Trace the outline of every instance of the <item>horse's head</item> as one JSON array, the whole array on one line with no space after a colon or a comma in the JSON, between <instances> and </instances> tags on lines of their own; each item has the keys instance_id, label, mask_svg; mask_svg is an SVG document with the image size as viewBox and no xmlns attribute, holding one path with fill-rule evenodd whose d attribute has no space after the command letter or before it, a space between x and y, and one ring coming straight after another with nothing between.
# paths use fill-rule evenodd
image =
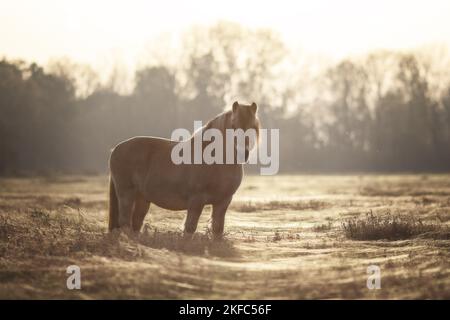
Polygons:
<instances>
[{"instance_id":1,"label":"horse's head","mask_svg":"<svg viewBox=\"0 0 450 320\"><path fill-rule=\"evenodd\" d=\"M244 153L246 162L248 160L249 154L258 141L260 124L259 120L257 116L257 106L254 102L250 105L240 104L236 101L232 104L232 109L231 124L232 128L236 130L241 129L245 132L245 147L243 148L237 144L236 149L237 153Z\"/></svg>"}]
</instances>

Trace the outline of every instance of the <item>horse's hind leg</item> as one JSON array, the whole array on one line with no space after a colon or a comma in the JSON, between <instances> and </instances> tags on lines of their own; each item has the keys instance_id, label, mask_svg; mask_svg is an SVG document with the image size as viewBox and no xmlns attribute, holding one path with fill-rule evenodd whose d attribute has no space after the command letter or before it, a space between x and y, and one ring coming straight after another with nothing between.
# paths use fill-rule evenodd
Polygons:
<instances>
[{"instance_id":1,"label":"horse's hind leg","mask_svg":"<svg viewBox=\"0 0 450 320\"><path fill-rule=\"evenodd\" d=\"M142 226L144 220L149 208L150 204L147 200L140 195L138 195L135 200L134 211L133 209L132 218L132 225L133 231L139 232Z\"/></svg>"},{"instance_id":2,"label":"horse's hind leg","mask_svg":"<svg viewBox=\"0 0 450 320\"><path fill-rule=\"evenodd\" d=\"M119 214L119 226L120 228L127 227L131 227L131 217L134 205L135 199L135 193L130 190L125 190L127 191L120 191L118 192Z\"/></svg>"}]
</instances>

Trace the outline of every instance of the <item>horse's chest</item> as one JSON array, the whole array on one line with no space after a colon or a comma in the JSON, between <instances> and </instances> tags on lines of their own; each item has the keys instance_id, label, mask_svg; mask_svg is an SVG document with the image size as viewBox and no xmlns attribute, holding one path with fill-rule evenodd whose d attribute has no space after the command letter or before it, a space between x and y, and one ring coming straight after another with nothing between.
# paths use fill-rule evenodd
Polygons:
<instances>
[{"instance_id":1,"label":"horse's chest","mask_svg":"<svg viewBox=\"0 0 450 320\"><path fill-rule=\"evenodd\" d=\"M239 187L241 183L243 174L242 173L242 168L237 168L233 170L223 170L207 176L208 177L202 184L200 188L202 193L206 195L208 199L214 200L218 198L228 197L233 195Z\"/></svg>"}]
</instances>

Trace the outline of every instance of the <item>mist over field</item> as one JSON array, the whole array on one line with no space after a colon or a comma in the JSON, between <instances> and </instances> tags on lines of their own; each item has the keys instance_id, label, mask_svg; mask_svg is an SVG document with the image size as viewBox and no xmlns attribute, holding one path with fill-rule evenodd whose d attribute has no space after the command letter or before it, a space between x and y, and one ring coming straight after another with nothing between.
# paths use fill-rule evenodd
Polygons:
<instances>
[{"instance_id":1,"label":"mist over field","mask_svg":"<svg viewBox=\"0 0 450 320\"><path fill-rule=\"evenodd\" d=\"M68 60L54 60L47 66L6 59L0 62L0 108L2 115L0 130L2 135L0 169L2 175L59 173L106 173L109 150L122 140L137 135L150 135L170 138L173 129L183 127L192 131L194 119L205 122L225 109L230 109L233 101L258 102L262 128L276 128L280 130L280 168L281 172L314 171L444 171L450 169L450 54L443 45L408 51L382 50L330 63L314 63L314 59L291 51L276 33L268 29L249 29L236 23L222 22L213 26L191 28L179 41L180 47L163 56L157 51L150 52L148 59L134 74L131 89L123 91L129 84L119 68L114 70L105 83L91 67Z\"/></svg>"}]
</instances>

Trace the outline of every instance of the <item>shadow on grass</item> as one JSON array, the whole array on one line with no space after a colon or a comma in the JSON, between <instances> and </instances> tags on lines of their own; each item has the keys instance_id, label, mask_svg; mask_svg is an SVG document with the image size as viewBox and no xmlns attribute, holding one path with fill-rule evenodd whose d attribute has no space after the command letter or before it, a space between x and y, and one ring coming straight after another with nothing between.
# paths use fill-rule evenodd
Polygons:
<instances>
[{"instance_id":1,"label":"shadow on grass","mask_svg":"<svg viewBox=\"0 0 450 320\"><path fill-rule=\"evenodd\" d=\"M135 236L137 242L148 247L159 249L166 249L172 251L181 252L186 254L204 256L209 256L225 258L237 258L239 255L236 249L231 241L227 239L213 240L211 235L208 233L205 234L195 233L192 238L188 238L183 235L182 232L166 231L160 231L157 229L145 226L143 231Z\"/></svg>"},{"instance_id":2,"label":"shadow on grass","mask_svg":"<svg viewBox=\"0 0 450 320\"><path fill-rule=\"evenodd\" d=\"M117 230L110 233L96 221L88 218L80 211L62 208L58 211L32 209L12 215L0 214L0 255L11 258L45 256L78 257L96 255L119 258L127 260L133 260L142 256L140 246L158 249L165 249L191 255L227 258L237 258L239 255L232 242L226 239L212 240L209 234L195 234L192 239L185 238L181 232L163 231L146 226L142 232L138 233Z\"/></svg>"},{"instance_id":3,"label":"shadow on grass","mask_svg":"<svg viewBox=\"0 0 450 320\"><path fill-rule=\"evenodd\" d=\"M265 202L251 202L253 201L235 202L233 203L230 208L236 211L241 212L252 212L276 210L321 210L329 207L332 205L329 203L324 201L314 200L285 201L275 200Z\"/></svg>"}]
</instances>

